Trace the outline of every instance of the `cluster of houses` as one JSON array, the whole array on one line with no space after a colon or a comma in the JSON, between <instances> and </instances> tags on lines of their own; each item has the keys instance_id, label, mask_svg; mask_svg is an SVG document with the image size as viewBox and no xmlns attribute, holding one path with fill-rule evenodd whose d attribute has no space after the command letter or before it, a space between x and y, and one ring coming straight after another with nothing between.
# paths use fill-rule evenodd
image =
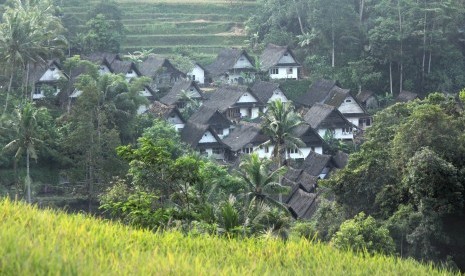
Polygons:
<instances>
[{"instance_id":1,"label":"cluster of houses","mask_svg":"<svg viewBox=\"0 0 465 276\"><path fill-rule=\"evenodd\" d=\"M269 103L275 100L289 101L276 79L299 79L301 66L293 53L288 47L269 44L263 52L257 64L243 49L230 48L222 50L214 62L206 67L196 64L190 72L181 72L167 59L152 55L139 64L121 59L118 54L94 54L84 58L96 63L99 67L99 74L111 73L123 74L127 81L142 76L148 77L153 81L139 94L150 100L150 106L140 106L139 113L148 112L171 123L179 133L184 142L200 153L213 159L231 164L237 163L241 155L256 153L262 158L271 158L274 146L269 142L270 138L261 131L261 114L265 112ZM335 169L342 168L347 161L347 155L340 153L332 156L326 154L326 144L324 137L330 134L334 139L353 140L357 132L361 132L372 124L372 118L365 109L367 105L374 104L369 92L360 93L358 97L352 95L348 89L341 88L336 81L320 80L315 82L294 103L305 122L296 129L294 135L303 141L304 147L286 149L286 158L292 166L283 178L284 183L292 187L292 191L285 199L296 218L308 218L312 214L317 197L315 190L318 179L324 179ZM52 61L43 67L37 67L31 75L33 84L33 99L39 100L45 96L44 87L52 88L55 95L61 94L57 82L65 80L72 82L78 77L79 72L67 75L57 61ZM186 119L182 111L187 104L186 95L192 100L197 101L200 107ZM74 88L66 94L71 98L78 98L82 93ZM255 73L268 74L269 81L256 80ZM202 89L210 83L215 83L213 91L207 93ZM162 88L168 92L163 95L158 94Z\"/></svg>"}]
</instances>

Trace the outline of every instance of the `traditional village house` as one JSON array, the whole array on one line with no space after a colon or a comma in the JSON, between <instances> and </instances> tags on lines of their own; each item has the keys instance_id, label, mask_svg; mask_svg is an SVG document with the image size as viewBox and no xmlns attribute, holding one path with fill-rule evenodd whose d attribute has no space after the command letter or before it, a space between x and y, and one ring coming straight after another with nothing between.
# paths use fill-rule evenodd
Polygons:
<instances>
[{"instance_id":1,"label":"traditional village house","mask_svg":"<svg viewBox=\"0 0 465 276\"><path fill-rule=\"evenodd\" d=\"M224 143L229 146L231 152L230 157L230 161L234 161L243 154L250 154L255 151L258 151L261 146L264 150L263 144L269 140L269 137L263 134L260 128L260 125L255 123L241 122L237 124L230 134L225 138L223 140ZM267 146L267 150L266 154L259 155L260 158L266 157L270 157L270 146Z\"/></svg>"},{"instance_id":2,"label":"traditional village house","mask_svg":"<svg viewBox=\"0 0 465 276\"><path fill-rule=\"evenodd\" d=\"M125 76L127 82L128 80L128 83L131 79L141 77L142 75L138 68L137 67L134 62L130 61L126 61L116 60L110 64L111 68L111 72L115 74L121 74Z\"/></svg>"},{"instance_id":3,"label":"traditional village house","mask_svg":"<svg viewBox=\"0 0 465 276\"><path fill-rule=\"evenodd\" d=\"M336 85L336 81L324 80L318 80L311 85L308 92L298 98L296 103L306 107L311 107L317 103L326 104L335 107L353 124L357 126L362 130L371 125L371 117L357 100L356 98L351 95L349 89L343 89Z\"/></svg>"},{"instance_id":4,"label":"traditional village house","mask_svg":"<svg viewBox=\"0 0 465 276\"><path fill-rule=\"evenodd\" d=\"M244 118L251 119L259 118L259 114L265 106L251 90L242 86L232 86L226 85L219 88L211 94L208 101L203 104L210 108L215 109L226 115L227 118L233 121L239 121Z\"/></svg>"},{"instance_id":5,"label":"traditional village house","mask_svg":"<svg viewBox=\"0 0 465 276\"><path fill-rule=\"evenodd\" d=\"M270 79L292 79L297 80L299 77L299 69L302 67L295 57L295 56L288 46L280 46L269 43L266 47L260 57L260 67L261 71L268 72Z\"/></svg>"},{"instance_id":6,"label":"traditional village house","mask_svg":"<svg viewBox=\"0 0 465 276\"><path fill-rule=\"evenodd\" d=\"M176 106L171 105L166 105L158 101L154 101L150 106L147 112L154 115L157 118L164 120L173 125L175 129L179 132L185 127L186 122L179 110Z\"/></svg>"},{"instance_id":7,"label":"traditional village house","mask_svg":"<svg viewBox=\"0 0 465 276\"><path fill-rule=\"evenodd\" d=\"M218 55L215 61L211 64L205 67L208 71L213 82L218 82L230 84L244 84L249 82L254 79L255 70L254 61L247 53L245 50L234 48L228 48L222 50Z\"/></svg>"},{"instance_id":8,"label":"traditional village house","mask_svg":"<svg viewBox=\"0 0 465 276\"><path fill-rule=\"evenodd\" d=\"M122 61L121 55L117 54L109 53L105 53L99 52L101 53L93 53L87 56L84 56L83 59L88 60L98 65L99 67L99 73L102 75L108 73L113 73L113 71L111 65L114 61Z\"/></svg>"},{"instance_id":9,"label":"traditional village house","mask_svg":"<svg viewBox=\"0 0 465 276\"><path fill-rule=\"evenodd\" d=\"M280 88L279 84L274 82L257 81L254 84L250 89L259 99L262 103L268 104L273 101L278 99L282 102L286 102L290 101L288 99ZM265 108L263 112L265 112L267 108Z\"/></svg>"},{"instance_id":10,"label":"traditional village house","mask_svg":"<svg viewBox=\"0 0 465 276\"><path fill-rule=\"evenodd\" d=\"M166 95L160 99L160 103L161 102L168 105L175 105L180 109L184 108L185 104L185 99L183 99L183 93L185 93L193 100L202 101L204 99L203 93L197 84L192 80L178 80Z\"/></svg>"},{"instance_id":11,"label":"traditional village house","mask_svg":"<svg viewBox=\"0 0 465 276\"><path fill-rule=\"evenodd\" d=\"M156 90L159 89L168 89L172 87L178 80L186 78L186 74L177 69L168 59L160 57L154 55L150 55L147 59L138 65L139 69L142 75L150 78L154 81L152 89Z\"/></svg>"},{"instance_id":12,"label":"traditional village house","mask_svg":"<svg viewBox=\"0 0 465 276\"><path fill-rule=\"evenodd\" d=\"M32 66L29 73L29 82L32 87L32 99L36 100L41 99L47 96L47 92L49 92L51 96L56 96L60 91L60 81L67 81L68 77L61 67L58 61L54 60L50 60L45 64Z\"/></svg>"},{"instance_id":13,"label":"traditional village house","mask_svg":"<svg viewBox=\"0 0 465 276\"><path fill-rule=\"evenodd\" d=\"M191 80L201 85L205 85L205 81L206 71L204 67L197 63L195 63L193 68L187 73L187 77Z\"/></svg>"},{"instance_id":14,"label":"traditional village house","mask_svg":"<svg viewBox=\"0 0 465 276\"><path fill-rule=\"evenodd\" d=\"M223 143L221 139L216 133L212 126L204 124L199 124L189 121L181 132L181 139L190 146L201 154L214 159L219 160L225 160L226 155L229 150L229 147Z\"/></svg>"},{"instance_id":15,"label":"traditional village house","mask_svg":"<svg viewBox=\"0 0 465 276\"><path fill-rule=\"evenodd\" d=\"M317 131L320 137L324 137L327 131L332 132L334 138L344 140L352 140L354 137L354 131L357 127L349 121L343 115L336 107L329 105L317 103L307 110L303 116L303 118L307 124L309 124L313 129Z\"/></svg>"},{"instance_id":16,"label":"traditional village house","mask_svg":"<svg viewBox=\"0 0 465 276\"><path fill-rule=\"evenodd\" d=\"M407 102L412 101L419 98L417 93L416 93L409 91L404 90L395 98L396 102Z\"/></svg>"},{"instance_id":17,"label":"traditional village house","mask_svg":"<svg viewBox=\"0 0 465 276\"><path fill-rule=\"evenodd\" d=\"M379 107L379 104L377 99L373 91L368 90L364 90L360 92L359 92L356 97L357 100L364 108L369 109L374 109Z\"/></svg>"},{"instance_id":18,"label":"traditional village house","mask_svg":"<svg viewBox=\"0 0 465 276\"><path fill-rule=\"evenodd\" d=\"M202 106L198 111L191 115L188 121L200 125L209 125L213 129L220 139L224 139L224 137L227 137L234 126L232 122L222 113L216 109L205 106Z\"/></svg>"}]
</instances>

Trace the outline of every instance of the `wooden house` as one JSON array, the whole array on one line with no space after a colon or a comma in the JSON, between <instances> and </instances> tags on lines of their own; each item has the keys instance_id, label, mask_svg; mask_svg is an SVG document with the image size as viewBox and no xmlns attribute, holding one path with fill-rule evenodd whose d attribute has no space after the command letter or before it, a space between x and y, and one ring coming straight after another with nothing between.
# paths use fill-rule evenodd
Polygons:
<instances>
[{"instance_id":1,"label":"wooden house","mask_svg":"<svg viewBox=\"0 0 465 276\"><path fill-rule=\"evenodd\" d=\"M218 55L215 61L211 65L206 66L206 70L208 70L211 81L229 84L244 84L250 82L254 77L255 72L256 72L254 64L255 61L248 55L246 51L242 49L232 48L228 48L222 50Z\"/></svg>"},{"instance_id":2,"label":"wooden house","mask_svg":"<svg viewBox=\"0 0 465 276\"><path fill-rule=\"evenodd\" d=\"M201 101L205 99L202 91L197 84L197 83L192 80L178 80L173 86L167 94L160 99L160 103L161 102L168 105L175 105L180 109L184 108L185 104L185 100L183 98L183 93L186 93L190 98L194 100Z\"/></svg>"},{"instance_id":3,"label":"wooden house","mask_svg":"<svg viewBox=\"0 0 465 276\"><path fill-rule=\"evenodd\" d=\"M267 72L271 80L272 79L292 79L297 80L299 77L299 71L302 66L297 60L295 56L288 46L280 46L272 44L268 44L260 57L260 67L261 71Z\"/></svg>"}]
</instances>

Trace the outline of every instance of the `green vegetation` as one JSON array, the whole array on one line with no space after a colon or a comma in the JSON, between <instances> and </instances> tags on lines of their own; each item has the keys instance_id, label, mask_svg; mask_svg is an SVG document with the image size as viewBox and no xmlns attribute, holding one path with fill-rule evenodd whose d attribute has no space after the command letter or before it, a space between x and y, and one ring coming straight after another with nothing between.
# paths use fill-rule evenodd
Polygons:
<instances>
[{"instance_id":1,"label":"green vegetation","mask_svg":"<svg viewBox=\"0 0 465 276\"><path fill-rule=\"evenodd\" d=\"M121 52L131 52L144 49L155 49L154 53L169 55L174 53L173 49L180 46L191 47L194 53L201 56L207 55L210 61L220 48L235 46L239 47L244 45L245 36L244 23L256 10L255 1L130 1L116 1L118 9L122 12L121 22L125 27L127 35L121 43ZM77 29L83 28L88 17L88 7L94 5L95 2L81 0L79 1L65 1L62 8L65 18L65 24L68 28Z\"/></svg>"},{"instance_id":2,"label":"green vegetation","mask_svg":"<svg viewBox=\"0 0 465 276\"><path fill-rule=\"evenodd\" d=\"M104 275L108 274L119 275L181 274L186 275L238 275L251 274L306 275L310 274L321 275L331 274L338 275L449 275L447 271L435 269L430 265L422 265L412 260L401 260L381 255L366 257L354 253L339 251L321 243L313 243L305 239L296 239L288 242L263 238L229 239L212 236L191 234L186 236L178 232L153 233L149 231L137 230L115 223L110 223L80 215L70 215L60 212L48 210L39 210L35 207L3 200L0 204L0 224L9 226L0 228L0 254L2 258L0 265L1 275L32 275L55 274Z\"/></svg>"}]
</instances>

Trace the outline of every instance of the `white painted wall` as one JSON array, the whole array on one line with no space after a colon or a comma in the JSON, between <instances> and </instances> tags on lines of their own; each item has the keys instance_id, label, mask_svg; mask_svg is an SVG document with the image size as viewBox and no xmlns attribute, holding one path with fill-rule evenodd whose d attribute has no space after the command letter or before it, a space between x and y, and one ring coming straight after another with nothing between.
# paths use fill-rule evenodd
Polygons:
<instances>
[{"instance_id":1,"label":"white painted wall","mask_svg":"<svg viewBox=\"0 0 465 276\"><path fill-rule=\"evenodd\" d=\"M272 157L272 153L274 149L274 145L269 145L267 150L266 151L266 146L261 146L254 147L254 152L258 154L259 158L266 158L270 159ZM310 153L313 150L309 147L302 147L304 148L300 148L298 152L296 153L287 154L287 152L286 152L287 158L296 159L306 158ZM323 154L323 148L321 147L316 147L314 150L316 153Z\"/></svg>"},{"instance_id":2,"label":"white painted wall","mask_svg":"<svg viewBox=\"0 0 465 276\"><path fill-rule=\"evenodd\" d=\"M153 96L146 87L145 89L144 87L144 90L139 92L139 95L145 97L149 97Z\"/></svg>"},{"instance_id":3,"label":"white painted wall","mask_svg":"<svg viewBox=\"0 0 465 276\"><path fill-rule=\"evenodd\" d=\"M211 132L207 130L199 141L198 143L212 143L217 142L217 141Z\"/></svg>"},{"instance_id":4,"label":"white painted wall","mask_svg":"<svg viewBox=\"0 0 465 276\"><path fill-rule=\"evenodd\" d=\"M269 75L271 79L298 79L298 71L299 67L292 67L286 66L288 67L272 67L269 71ZM273 69L277 69L276 68L278 69L278 74L272 74ZM292 71L292 72L290 71L291 69Z\"/></svg>"},{"instance_id":5,"label":"white painted wall","mask_svg":"<svg viewBox=\"0 0 465 276\"><path fill-rule=\"evenodd\" d=\"M128 81L128 82L133 78L138 77L138 76L134 70L131 70L125 74L126 81Z\"/></svg>"},{"instance_id":6,"label":"white painted wall","mask_svg":"<svg viewBox=\"0 0 465 276\"><path fill-rule=\"evenodd\" d=\"M247 58L245 55L241 55L233 67L234 68L254 68L254 67L251 63Z\"/></svg>"},{"instance_id":7,"label":"white painted wall","mask_svg":"<svg viewBox=\"0 0 465 276\"><path fill-rule=\"evenodd\" d=\"M201 84L204 84L205 82L205 73L203 69L199 66L196 64L192 70L187 74L190 79L195 81Z\"/></svg>"},{"instance_id":8,"label":"white painted wall","mask_svg":"<svg viewBox=\"0 0 465 276\"><path fill-rule=\"evenodd\" d=\"M338 108L338 110L342 113L364 113L363 109L361 108L352 96L348 96ZM356 126L358 124L357 122Z\"/></svg>"},{"instance_id":9,"label":"white painted wall","mask_svg":"<svg viewBox=\"0 0 465 276\"><path fill-rule=\"evenodd\" d=\"M59 69L54 66L51 66L41 77L39 80L40 81L56 81L60 79L63 75L63 74Z\"/></svg>"},{"instance_id":10,"label":"white painted wall","mask_svg":"<svg viewBox=\"0 0 465 276\"><path fill-rule=\"evenodd\" d=\"M193 86L192 85L189 89L189 91L188 91L190 96L193 98L201 98L200 92Z\"/></svg>"},{"instance_id":11,"label":"white painted wall","mask_svg":"<svg viewBox=\"0 0 465 276\"><path fill-rule=\"evenodd\" d=\"M255 119L255 118L259 117L259 108L257 107L252 107L251 110L251 114L249 114L249 108L245 107L241 107L240 109L241 117L246 117L251 119Z\"/></svg>"},{"instance_id":12,"label":"white painted wall","mask_svg":"<svg viewBox=\"0 0 465 276\"><path fill-rule=\"evenodd\" d=\"M280 99L282 103L287 102L289 101L282 91L278 88L273 92L273 94L268 101L268 103L269 103L278 99Z\"/></svg>"},{"instance_id":13,"label":"white painted wall","mask_svg":"<svg viewBox=\"0 0 465 276\"><path fill-rule=\"evenodd\" d=\"M347 140L351 140L354 138L353 133L353 131L349 133L343 132L343 130L342 128L338 128L334 130L334 138L336 139ZM327 129L318 129L317 131L321 138L324 138L324 136L326 132Z\"/></svg>"},{"instance_id":14,"label":"white painted wall","mask_svg":"<svg viewBox=\"0 0 465 276\"><path fill-rule=\"evenodd\" d=\"M109 68L105 65L100 65L99 70L99 74L102 75L106 74L111 72Z\"/></svg>"},{"instance_id":15,"label":"white painted wall","mask_svg":"<svg viewBox=\"0 0 465 276\"><path fill-rule=\"evenodd\" d=\"M238 99L237 103L256 103L258 102L256 98L249 93L245 93Z\"/></svg>"},{"instance_id":16,"label":"white painted wall","mask_svg":"<svg viewBox=\"0 0 465 276\"><path fill-rule=\"evenodd\" d=\"M219 133L218 136L220 139L224 139L226 137L230 134L230 129L228 128L224 128L223 130L223 134L220 135Z\"/></svg>"},{"instance_id":17,"label":"white painted wall","mask_svg":"<svg viewBox=\"0 0 465 276\"><path fill-rule=\"evenodd\" d=\"M283 54L283 55L278 62L278 64L287 63L297 63L290 53L287 50L287 52Z\"/></svg>"}]
</instances>

